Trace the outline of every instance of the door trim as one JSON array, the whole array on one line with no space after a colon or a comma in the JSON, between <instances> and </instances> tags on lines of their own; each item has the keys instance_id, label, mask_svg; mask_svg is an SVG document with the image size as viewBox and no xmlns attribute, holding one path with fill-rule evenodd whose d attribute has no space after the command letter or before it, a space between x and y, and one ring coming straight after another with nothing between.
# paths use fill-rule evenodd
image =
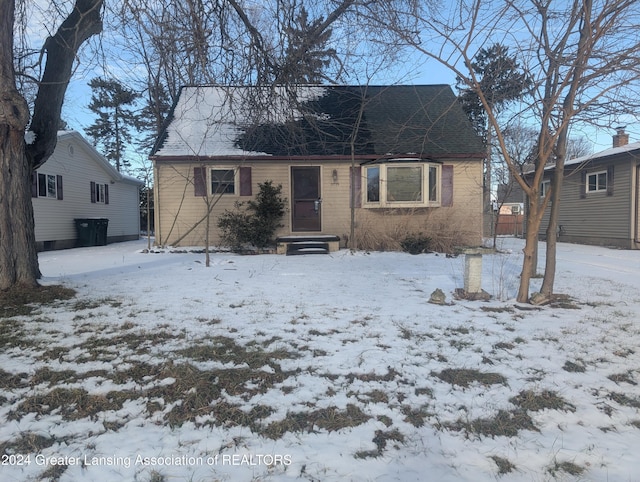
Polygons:
<instances>
[{"instance_id":1,"label":"door trim","mask_svg":"<svg viewBox=\"0 0 640 482\"><path fill-rule=\"evenodd\" d=\"M289 167L290 185L290 220L291 232L300 232L321 233L323 224L322 219L323 210L322 209L322 202L320 204L317 216L318 216L318 222L317 229L303 226L296 226L296 201L294 181L294 171L297 169L315 169L317 173L317 199L322 198L322 166L318 165L292 165ZM300 200L307 206L303 207L308 210L313 208L309 204L316 200L316 199L308 199L304 198Z\"/></svg>"}]
</instances>

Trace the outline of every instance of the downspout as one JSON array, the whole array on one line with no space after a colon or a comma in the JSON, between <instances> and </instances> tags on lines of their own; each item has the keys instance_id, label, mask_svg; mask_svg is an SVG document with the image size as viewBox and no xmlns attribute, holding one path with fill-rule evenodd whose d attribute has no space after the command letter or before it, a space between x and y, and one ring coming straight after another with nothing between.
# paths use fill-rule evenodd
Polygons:
<instances>
[{"instance_id":1,"label":"downspout","mask_svg":"<svg viewBox=\"0 0 640 482\"><path fill-rule=\"evenodd\" d=\"M634 197L634 209L632 221L633 237L634 242L637 246L632 246L632 248L638 248L637 244L640 244L639 221L640 211L639 213L640 205L640 164L635 164L635 171L636 174L635 179L635 184L632 189L632 194Z\"/></svg>"},{"instance_id":2,"label":"downspout","mask_svg":"<svg viewBox=\"0 0 640 482\"><path fill-rule=\"evenodd\" d=\"M158 190L159 182L159 173L156 161L152 159L153 167L153 176L154 184L153 182L154 190L153 188L154 206L154 225L155 245L157 246L161 245L162 238L161 233L160 212L159 189Z\"/></svg>"}]
</instances>

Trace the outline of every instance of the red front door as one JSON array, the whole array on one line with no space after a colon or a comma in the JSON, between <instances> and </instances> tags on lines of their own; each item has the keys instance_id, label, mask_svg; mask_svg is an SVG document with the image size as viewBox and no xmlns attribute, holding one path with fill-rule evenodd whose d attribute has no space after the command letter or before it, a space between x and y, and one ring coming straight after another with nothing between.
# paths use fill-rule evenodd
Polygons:
<instances>
[{"instance_id":1,"label":"red front door","mask_svg":"<svg viewBox=\"0 0 640 482\"><path fill-rule=\"evenodd\" d=\"M320 167L295 166L291 167L292 197L292 231L321 231L321 200L320 177Z\"/></svg>"}]
</instances>

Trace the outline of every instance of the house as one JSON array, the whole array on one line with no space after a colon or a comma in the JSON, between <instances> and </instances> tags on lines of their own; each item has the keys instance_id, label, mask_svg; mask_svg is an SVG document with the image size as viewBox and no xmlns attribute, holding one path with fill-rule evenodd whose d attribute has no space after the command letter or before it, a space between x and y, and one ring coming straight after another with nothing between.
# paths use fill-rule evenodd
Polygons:
<instances>
[{"instance_id":1,"label":"house","mask_svg":"<svg viewBox=\"0 0 640 482\"><path fill-rule=\"evenodd\" d=\"M32 199L34 211L36 241L38 250L49 250L75 247L78 243L78 236L75 219L108 219L106 242L114 242L138 239L140 231L139 190L143 183L138 180L121 174L76 131L59 131L55 153L32 175Z\"/></svg>"},{"instance_id":2,"label":"house","mask_svg":"<svg viewBox=\"0 0 640 482\"><path fill-rule=\"evenodd\" d=\"M629 137L621 127L614 136L612 147L597 153L584 156L565 162L564 177L560 200L558 228L558 241L609 246L630 249L640 249L640 142L628 143ZM547 168L541 188L541 196L548 191L555 167ZM539 233L543 236L548 226L548 208Z\"/></svg>"},{"instance_id":3,"label":"house","mask_svg":"<svg viewBox=\"0 0 640 482\"><path fill-rule=\"evenodd\" d=\"M208 206L211 243L219 242L217 215L256 195L260 183L269 180L282 186L289 209L277 234L281 240L326 237L339 241L341 245L376 250L413 233L433 234L436 229L454 232L459 244L480 245L482 233L482 162L485 150L459 105L450 87L446 85L417 86L351 86L245 87L191 86L182 88L164 129L150 155L154 165L156 243L160 245L204 245ZM350 239L352 218L355 239Z\"/></svg>"}]
</instances>

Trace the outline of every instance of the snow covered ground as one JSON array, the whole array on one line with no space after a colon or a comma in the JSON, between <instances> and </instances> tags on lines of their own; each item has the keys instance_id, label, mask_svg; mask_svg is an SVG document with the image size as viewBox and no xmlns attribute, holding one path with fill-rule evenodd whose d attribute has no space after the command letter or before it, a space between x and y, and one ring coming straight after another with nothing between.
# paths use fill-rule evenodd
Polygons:
<instances>
[{"instance_id":1,"label":"snow covered ground","mask_svg":"<svg viewBox=\"0 0 640 482\"><path fill-rule=\"evenodd\" d=\"M146 240L39 254L44 284L63 284L78 291L74 299L41 307L29 315L0 320L14 335L0 343L0 480L185 481L311 480L316 481L536 481L551 480L640 481L640 275L640 252L560 244L556 292L570 294L574 300L559 307L518 306L514 301L520 268L522 240L503 238L500 253L483 257L483 288L494 296L490 302L453 300L452 293L463 286L464 258L430 254L340 252L329 255L299 256L213 254L211 268L205 268L203 253L142 253ZM446 292L448 305L427 303L436 287Z\"/></svg>"}]
</instances>

